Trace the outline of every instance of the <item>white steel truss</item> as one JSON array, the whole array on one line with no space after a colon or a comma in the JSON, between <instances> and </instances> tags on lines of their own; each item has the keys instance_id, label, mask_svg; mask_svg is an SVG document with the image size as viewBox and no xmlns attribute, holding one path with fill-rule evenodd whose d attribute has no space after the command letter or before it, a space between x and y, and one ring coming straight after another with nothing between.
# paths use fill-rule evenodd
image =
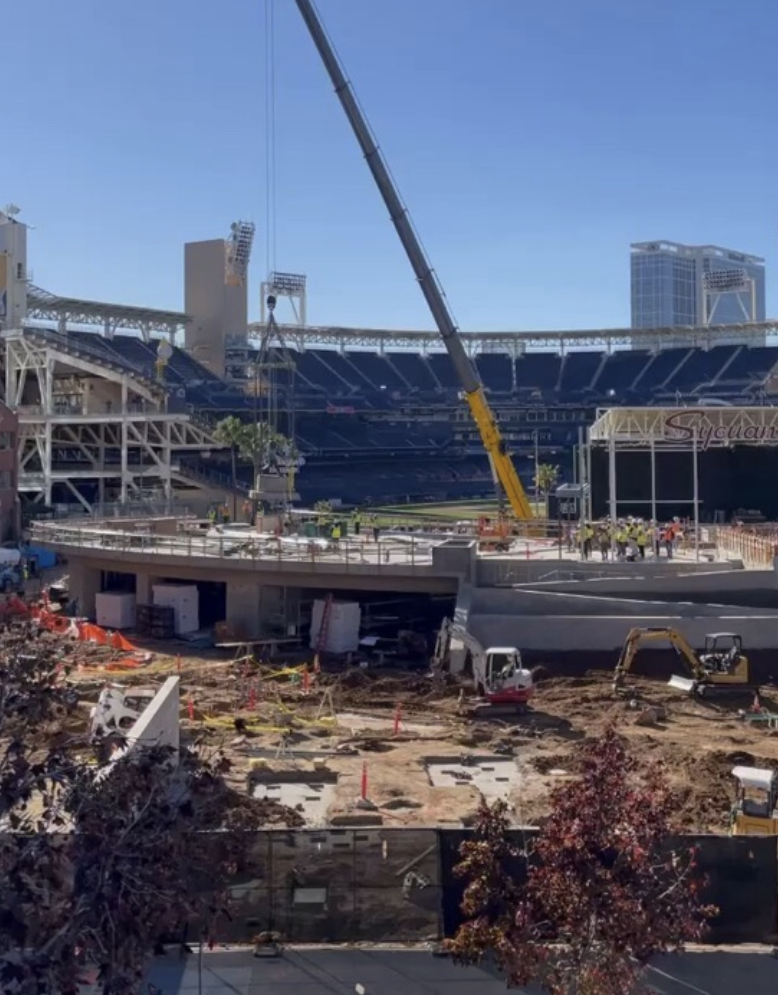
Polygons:
<instances>
[{"instance_id":1,"label":"white steel truss","mask_svg":"<svg viewBox=\"0 0 778 995\"><path fill-rule=\"evenodd\" d=\"M19 490L38 502L51 505L55 488L62 487L89 512L94 504L121 503L152 497L172 501L179 482L189 487L208 487L207 481L190 474L179 463L180 455L206 452L219 447L207 427L194 420L191 414L167 411L168 397L159 385L126 369L104 365L77 349L67 353L64 346L33 333L13 332L4 333L6 403L17 412L19 420Z\"/></svg>"},{"instance_id":2,"label":"white steel truss","mask_svg":"<svg viewBox=\"0 0 778 995\"><path fill-rule=\"evenodd\" d=\"M145 343L150 341L152 333L164 335L172 339L192 320L184 313L82 300L58 296L33 285L27 287L27 315L28 319L55 323L60 332L65 333L69 326L97 326L102 328L106 337L112 337L118 329L139 330Z\"/></svg>"},{"instance_id":3,"label":"white steel truss","mask_svg":"<svg viewBox=\"0 0 778 995\"><path fill-rule=\"evenodd\" d=\"M702 327L682 326L652 329L610 329L551 331L462 332L461 336L470 354L500 351L517 356L528 350L543 349L564 353L574 349L595 347L605 349L629 347L656 349L681 342L686 345L710 348L720 342L730 342L734 337L753 340L755 344L764 344L765 336L778 336L778 320ZM443 348L438 333L431 331L407 331L277 324L278 337L288 345L300 349L328 346L343 350L350 348L369 348L378 351L405 349L434 352ZM266 335L266 325L261 322L248 325L248 339L262 340ZM279 344L272 335L270 345Z\"/></svg>"},{"instance_id":4,"label":"white steel truss","mask_svg":"<svg viewBox=\"0 0 778 995\"><path fill-rule=\"evenodd\" d=\"M601 409L589 431L589 439L592 445L616 446L620 449L645 449L656 448L692 451L748 445L753 446L778 446L778 407L642 407Z\"/></svg>"}]
</instances>

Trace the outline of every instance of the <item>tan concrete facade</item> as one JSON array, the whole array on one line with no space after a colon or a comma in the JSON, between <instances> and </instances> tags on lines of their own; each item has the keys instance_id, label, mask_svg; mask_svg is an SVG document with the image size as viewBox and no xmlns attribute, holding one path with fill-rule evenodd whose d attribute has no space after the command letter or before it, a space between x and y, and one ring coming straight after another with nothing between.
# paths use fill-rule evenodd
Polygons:
<instances>
[{"instance_id":1,"label":"tan concrete facade","mask_svg":"<svg viewBox=\"0 0 778 995\"><path fill-rule=\"evenodd\" d=\"M216 239L185 244L184 278L185 286L185 312L193 318L186 328L186 347L196 360L219 376L224 376L225 340L228 335L241 335L245 338L248 321L248 292L245 284L234 286L228 285L225 276L225 240Z\"/></svg>"}]
</instances>

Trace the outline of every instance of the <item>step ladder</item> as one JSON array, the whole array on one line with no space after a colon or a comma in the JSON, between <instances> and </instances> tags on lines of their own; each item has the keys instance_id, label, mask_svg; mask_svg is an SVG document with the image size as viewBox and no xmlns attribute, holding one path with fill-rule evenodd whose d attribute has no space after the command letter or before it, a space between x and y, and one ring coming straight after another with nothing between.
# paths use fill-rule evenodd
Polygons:
<instances>
[{"instance_id":1,"label":"step ladder","mask_svg":"<svg viewBox=\"0 0 778 995\"><path fill-rule=\"evenodd\" d=\"M330 620L334 596L332 593L328 593L325 600L321 623L316 643L316 654L317 656L326 649Z\"/></svg>"}]
</instances>

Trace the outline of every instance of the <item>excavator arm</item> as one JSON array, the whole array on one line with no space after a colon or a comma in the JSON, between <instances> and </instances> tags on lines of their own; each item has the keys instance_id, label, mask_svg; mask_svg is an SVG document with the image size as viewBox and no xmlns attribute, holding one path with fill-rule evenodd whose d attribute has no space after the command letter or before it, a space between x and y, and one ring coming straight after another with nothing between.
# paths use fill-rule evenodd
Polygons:
<instances>
[{"instance_id":1,"label":"excavator arm","mask_svg":"<svg viewBox=\"0 0 778 995\"><path fill-rule=\"evenodd\" d=\"M651 641L668 641L679 656L687 666L694 680L700 680L704 675L703 668L696 652L681 633L674 629L665 627L655 628L634 628L630 630L626 638L618 661L615 669L613 683L615 690L623 685L625 675L631 671L636 655L642 644Z\"/></svg>"},{"instance_id":2,"label":"excavator arm","mask_svg":"<svg viewBox=\"0 0 778 995\"><path fill-rule=\"evenodd\" d=\"M449 661L451 649L451 641L455 639L460 641L466 648L470 656L474 680L484 682L486 675L486 652L479 642L464 627L453 622L446 617L442 623L438 634L433 661L433 667L443 669L449 666Z\"/></svg>"},{"instance_id":3,"label":"excavator arm","mask_svg":"<svg viewBox=\"0 0 778 995\"><path fill-rule=\"evenodd\" d=\"M325 31L312 0L296 0L296 4L320 56L402 244L457 375L495 476L516 518L525 522L533 517L533 512L484 391L477 369L466 351L441 286L427 257L381 151L357 100L352 86Z\"/></svg>"}]
</instances>

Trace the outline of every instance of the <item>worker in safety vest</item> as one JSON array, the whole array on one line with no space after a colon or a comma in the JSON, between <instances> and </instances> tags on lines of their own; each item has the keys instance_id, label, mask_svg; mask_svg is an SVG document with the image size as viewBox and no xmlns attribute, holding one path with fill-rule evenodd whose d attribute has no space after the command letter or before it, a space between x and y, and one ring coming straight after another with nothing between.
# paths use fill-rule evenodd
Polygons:
<instances>
[{"instance_id":1,"label":"worker in safety vest","mask_svg":"<svg viewBox=\"0 0 778 995\"><path fill-rule=\"evenodd\" d=\"M354 512L353 521L353 530L355 536L359 536L361 531L361 514L358 509Z\"/></svg>"},{"instance_id":2,"label":"worker in safety vest","mask_svg":"<svg viewBox=\"0 0 778 995\"><path fill-rule=\"evenodd\" d=\"M625 523L619 519L614 526L614 538L616 549L616 556L618 560L624 560L626 553L626 547L627 539Z\"/></svg>"},{"instance_id":3,"label":"worker in safety vest","mask_svg":"<svg viewBox=\"0 0 778 995\"><path fill-rule=\"evenodd\" d=\"M581 533L582 544L581 542L583 560L587 560L591 557L594 535L594 530L589 522L584 522Z\"/></svg>"},{"instance_id":4,"label":"worker in safety vest","mask_svg":"<svg viewBox=\"0 0 778 995\"><path fill-rule=\"evenodd\" d=\"M640 559L645 559L645 551L648 540L648 532L642 520L638 520L635 526L635 540Z\"/></svg>"}]
</instances>

